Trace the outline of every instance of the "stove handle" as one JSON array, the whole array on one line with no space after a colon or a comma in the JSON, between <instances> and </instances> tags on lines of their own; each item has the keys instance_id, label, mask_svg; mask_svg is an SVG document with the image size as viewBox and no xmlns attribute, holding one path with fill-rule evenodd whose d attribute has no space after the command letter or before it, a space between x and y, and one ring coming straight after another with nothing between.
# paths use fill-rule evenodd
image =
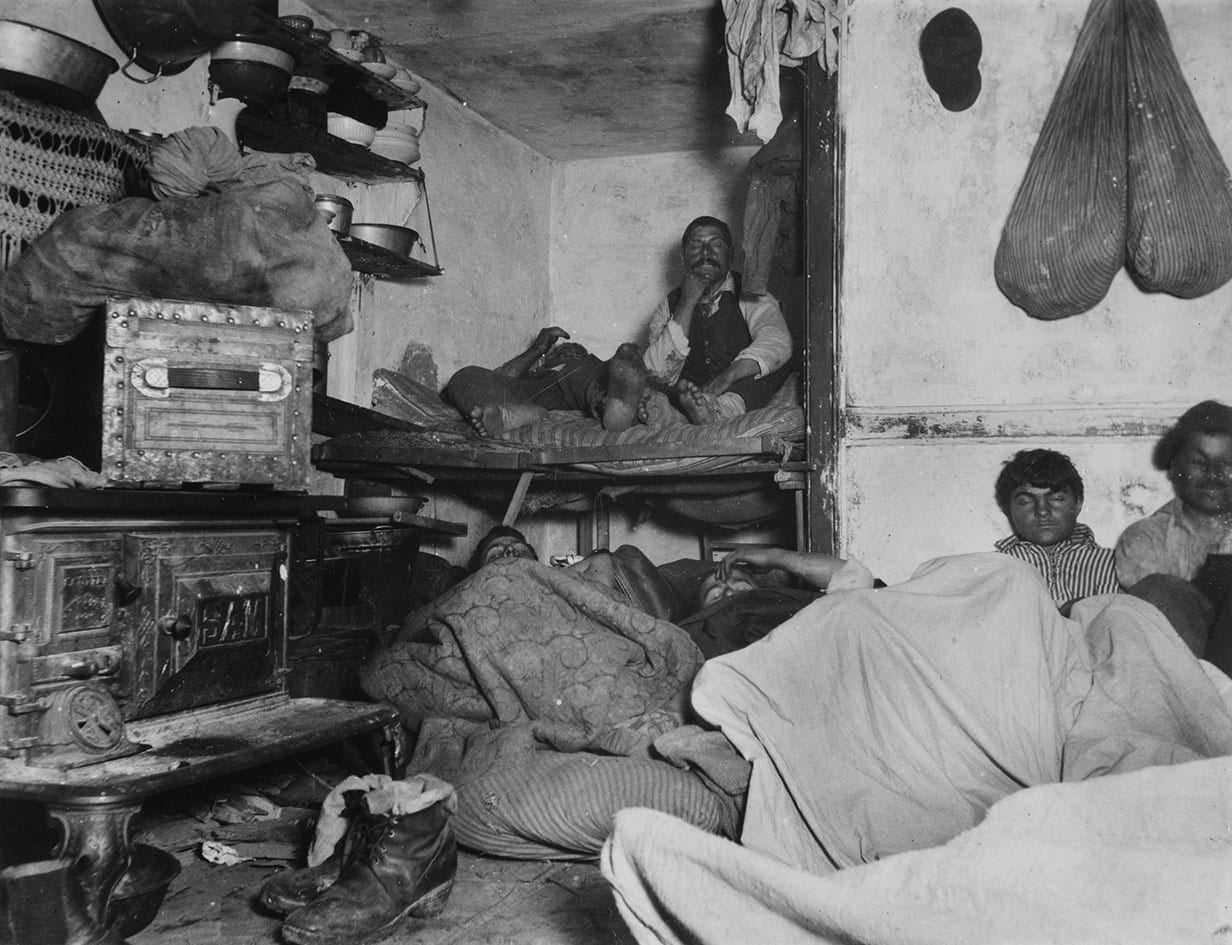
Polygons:
<instances>
[{"instance_id":1,"label":"stove handle","mask_svg":"<svg viewBox=\"0 0 1232 945\"><path fill-rule=\"evenodd\" d=\"M178 616L168 615L161 618L158 623L159 631L175 640L184 640L193 635L193 621L189 615L183 614Z\"/></svg>"},{"instance_id":2,"label":"stove handle","mask_svg":"<svg viewBox=\"0 0 1232 945\"><path fill-rule=\"evenodd\" d=\"M121 607L126 607L136 602L143 592L143 587L133 583L122 577L117 577L114 582L115 598L117 605Z\"/></svg>"},{"instance_id":3,"label":"stove handle","mask_svg":"<svg viewBox=\"0 0 1232 945\"><path fill-rule=\"evenodd\" d=\"M79 659L68 661L61 666L61 675L75 679L88 679L98 676L107 676L115 674L119 667L112 657L106 653L100 653L96 657L85 659Z\"/></svg>"}]
</instances>

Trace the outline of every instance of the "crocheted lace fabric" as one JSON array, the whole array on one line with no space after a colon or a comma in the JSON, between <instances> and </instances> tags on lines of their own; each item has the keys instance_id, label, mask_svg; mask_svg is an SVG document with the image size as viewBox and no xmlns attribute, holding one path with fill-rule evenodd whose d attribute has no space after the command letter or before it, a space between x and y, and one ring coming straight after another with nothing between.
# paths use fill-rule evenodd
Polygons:
<instances>
[{"instance_id":1,"label":"crocheted lace fabric","mask_svg":"<svg viewBox=\"0 0 1232 945\"><path fill-rule=\"evenodd\" d=\"M125 169L140 169L148 162L148 148L117 131L75 113L47 105L4 91L0 93L0 270L7 269L27 245L40 235L61 213L74 207L111 203L126 196Z\"/></svg>"}]
</instances>

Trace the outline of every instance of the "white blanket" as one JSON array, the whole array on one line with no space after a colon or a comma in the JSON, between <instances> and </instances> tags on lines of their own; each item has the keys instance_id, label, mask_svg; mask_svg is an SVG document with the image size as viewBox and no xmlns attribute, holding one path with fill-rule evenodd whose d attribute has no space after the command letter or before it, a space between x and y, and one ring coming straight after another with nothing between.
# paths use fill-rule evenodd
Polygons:
<instances>
[{"instance_id":1,"label":"white blanket","mask_svg":"<svg viewBox=\"0 0 1232 945\"><path fill-rule=\"evenodd\" d=\"M1075 914L1099 912L1090 928L1143 928L1146 940L1169 941L1168 923L1214 930L1232 896L1228 762L1195 761L1232 753L1232 713L1213 680L1153 607L1121 595L1094 598L1077 607L1074 619L1060 618L1037 571L1003 555L971 555L932 561L894 588L836 593L808 607L760 642L706 664L694 685L694 704L754 764L741 847L692 834L650 812L623 813L604 860L630 924L643 942L892 942L1026 940L1090 941ZM1157 901L1169 907L1159 929L1125 917L1127 907L1154 916ZM1060 934L1036 934L1036 925L1053 912L1058 889L1068 893L1055 907ZM1196 763L1126 775L1117 772L1188 761ZM884 858L884 862L826 877L827 872ZM1075 786L1051 783L1114 774ZM979 828L991 805L1012 794Z\"/></svg>"},{"instance_id":2,"label":"white blanket","mask_svg":"<svg viewBox=\"0 0 1232 945\"><path fill-rule=\"evenodd\" d=\"M1221 758L1021 791L997 804L982 824L940 848L902 854L826 876L816 876L697 829L660 812L633 808L618 814L615 833L603 854L603 871L615 888L617 904L640 945L675 943L795 945L988 945L1006 942L1167 945L1226 941L1232 926L1232 759Z\"/></svg>"}]
</instances>

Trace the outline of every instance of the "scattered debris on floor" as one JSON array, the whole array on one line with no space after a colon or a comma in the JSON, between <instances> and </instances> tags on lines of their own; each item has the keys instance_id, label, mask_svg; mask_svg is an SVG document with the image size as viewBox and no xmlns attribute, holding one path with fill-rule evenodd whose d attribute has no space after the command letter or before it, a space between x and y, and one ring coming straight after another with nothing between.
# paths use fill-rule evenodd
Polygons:
<instances>
[{"instance_id":1,"label":"scattered debris on floor","mask_svg":"<svg viewBox=\"0 0 1232 945\"><path fill-rule=\"evenodd\" d=\"M348 762L325 753L299 757L149 799L132 824L132 840L175 853L182 867L152 925L127 939L133 945L278 945L282 917L268 913L255 899L264 881L280 870L303 867L321 803L334 785L356 771ZM629 945L634 941L620 918L610 890L595 864L504 860L462 853L448 906L438 918L409 922L385 940L392 945Z\"/></svg>"}]
</instances>

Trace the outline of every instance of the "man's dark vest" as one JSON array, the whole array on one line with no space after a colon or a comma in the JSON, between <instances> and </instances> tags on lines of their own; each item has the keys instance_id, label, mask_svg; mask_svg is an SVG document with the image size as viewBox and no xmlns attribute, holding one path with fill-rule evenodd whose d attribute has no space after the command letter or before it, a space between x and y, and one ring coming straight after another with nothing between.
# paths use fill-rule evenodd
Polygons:
<instances>
[{"instance_id":1,"label":"man's dark vest","mask_svg":"<svg viewBox=\"0 0 1232 945\"><path fill-rule=\"evenodd\" d=\"M701 315L701 304L695 309L688 336L689 353L681 372L681 378L701 386L720 375L753 340L738 302L741 290L741 275L733 271L734 291L724 291L719 294L715 310L708 316ZM763 378L744 378L730 388L743 397L748 410L764 406L782 384L790 369L787 364ZM682 291L679 287L668 293L669 309L674 313Z\"/></svg>"}]
</instances>

